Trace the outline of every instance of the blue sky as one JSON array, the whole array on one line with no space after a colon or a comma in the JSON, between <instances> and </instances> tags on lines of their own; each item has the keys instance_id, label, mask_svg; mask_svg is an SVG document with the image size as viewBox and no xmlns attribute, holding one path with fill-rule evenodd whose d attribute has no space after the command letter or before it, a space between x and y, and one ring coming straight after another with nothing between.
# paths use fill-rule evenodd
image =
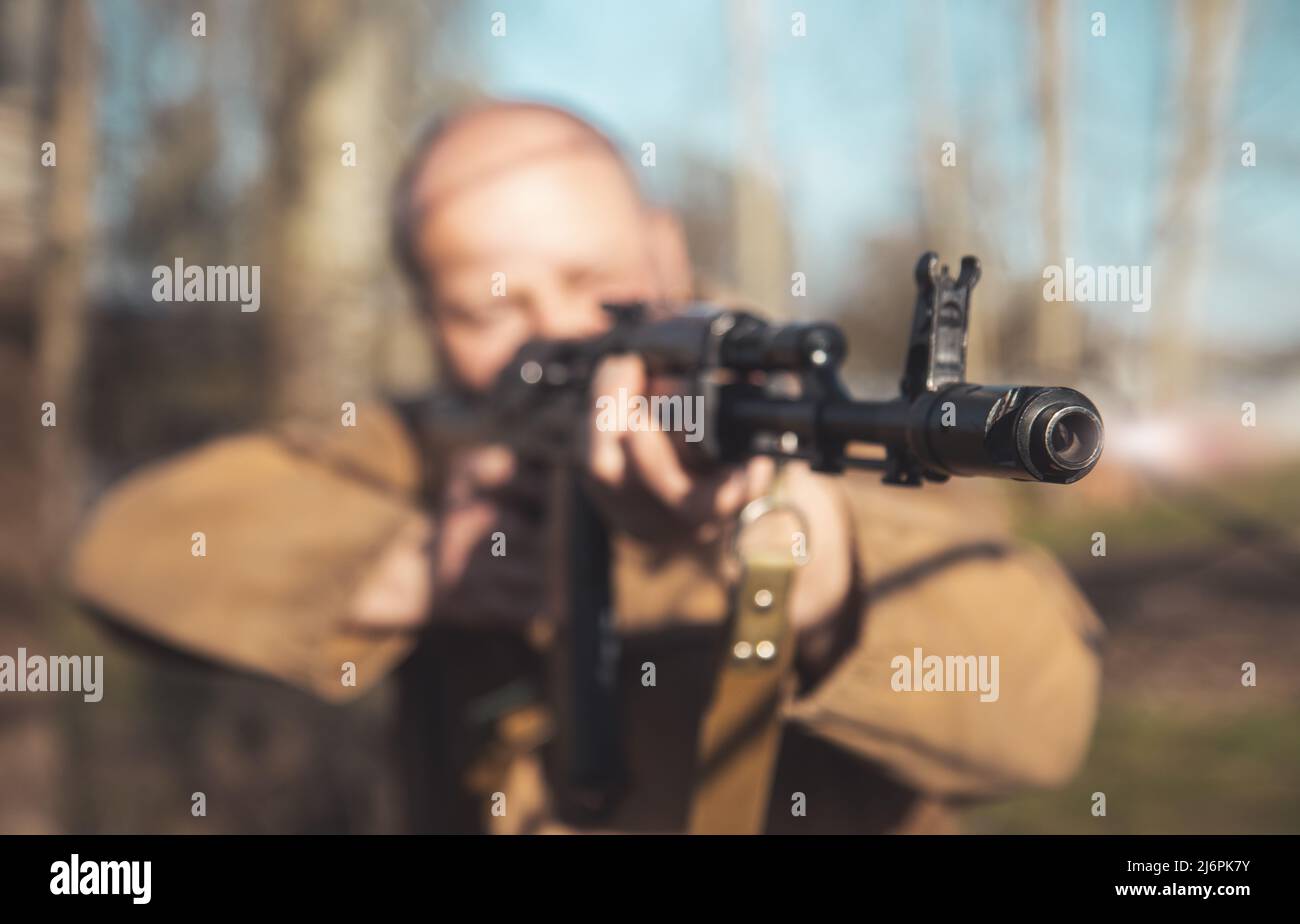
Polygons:
<instances>
[{"instance_id":1,"label":"blue sky","mask_svg":"<svg viewBox=\"0 0 1300 924\"><path fill-rule=\"evenodd\" d=\"M1043 264L1037 227L1040 156L1033 91L1035 55L1032 8L1019 2L908 3L843 0L756 0L754 17L765 36L761 84L776 182L792 218L796 263L833 279L848 279L861 236L915 220L918 129L913 111L919 59L930 73L951 124L935 126L940 137L958 142L959 159L995 167L1007 191L998 214L987 216L1007 266L1037 276ZM595 3L590 0L472 0L442 34L436 69L477 83L493 94L567 102L595 119L630 147L654 139L661 166L649 184L651 193L670 202L679 184L673 152L687 149L726 163L740 156L739 111L730 33L735 3L700 0ZM1173 2L1066 3L1062 14L1067 80L1065 251L1081 263L1129 264L1153 263L1152 233L1177 140L1178 40ZM1235 85L1217 150L1207 285L1193 311L1199 327L1210 337L1247 345L1300 340L1300 316L1287 281L1300 229L1300 4L1273 0L1248 4ZM807 14L807 37L792 39L788 29L793 10ZM493 38L487 26L496 10L507 15L507 36ZM1240 167L1241 142L1257 144L1258 167ZM1091 35L1092 11L1107 13L1105 38Z\"/></svg>"},{"instance_id":2,"label":"blue sky","mask_svg":"<svg viewBox=\"0 0 1300 924\"><path fill-rule=\"evenodd\" d=\"M771 176L789 214L795 265L833 290L848 288L864 238L916 223L918 207L918 157L936 155L920 148L918 75L926 75L941 117L931 119L935 137L958 142L958 168L995 176L1002 193L976 216L996 251L982 253L987 265L1037 277L1045 261L1038 229L1041 154L1034 99L1036 54L1032 4L1008 1L751 0L749 18L763 38L758 79ZM658 167L646 173L650 195L670 204L682 194L684 165L702 157L725 165L750 156L742 146L738 66L730 41L741 0L466 0L428 36L428 76L470 82L497 96L551 99L592 118L632 151L647 139L657 143ZM1065 2L1062 13L1067 111L1064 241L1067 255L1091 264L1153 264L1153 229L1178 138L1178 69L1182 58L1175 2ZM1210 254L1193 314L1202 333L1221 342L1252 346L1300 342L1300 319L1290 281L1293 254L1300 248L1300 4L1283 0L1248 1L1235 84L1215 151ZM126 179L146 161L135 153L148 131L149 106L190 96L202 78L183 30L163 29L148 1L104 0L98 5L108 37L103 123L110 176ZM255 69L240 35L261 25L252 0L210 0L230 29L216 30L206 53L220 55L221 193L228 194L257 174L265 144L256 130ZM124 209L124 184L104 191L109 222ZM1118 319L1139 336L1159 311L1152 312ZM790 37L790 17L795 10L807 14L807 37ZM1239 166L1242 141L1258 145L1258 167ZM490 35L491 16L500 10L507 16L507 36ZM1091 36L1093 10L1107 15L1106 37Z\"/></svg>"}]
</instances>

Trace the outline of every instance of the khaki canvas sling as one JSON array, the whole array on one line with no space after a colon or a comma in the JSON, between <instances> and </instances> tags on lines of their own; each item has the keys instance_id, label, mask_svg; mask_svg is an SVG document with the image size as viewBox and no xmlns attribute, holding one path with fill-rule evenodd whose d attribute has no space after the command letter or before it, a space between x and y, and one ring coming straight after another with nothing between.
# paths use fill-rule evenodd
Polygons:
<instances>
[{"instance_id":1,"label":"khaki canvas sling","mask_svg":"<svg viewBox=\"0 0 1300 924\"><path fill-rule=\"evenodd\" d=\"M736 591L714 696L703 721L698 742L696 776L688 828L692 834L760 834L764 829L781 734L783 708L793 690L794 639L789 620L789 598L798 561L790 554L744 550L738 534L736 546L742 569ZM780 478L770 494L752 503L741 515L740 533L770 513L799 511L780 500Z\"/></svg>"}]
</instances>

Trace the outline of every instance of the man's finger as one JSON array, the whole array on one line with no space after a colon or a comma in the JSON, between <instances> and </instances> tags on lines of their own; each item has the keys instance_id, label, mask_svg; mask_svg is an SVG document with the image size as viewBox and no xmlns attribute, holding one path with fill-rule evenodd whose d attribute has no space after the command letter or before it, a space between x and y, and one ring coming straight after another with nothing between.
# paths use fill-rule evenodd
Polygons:
<instances>
[{"instance_id":1,"label":"man's finger","mask_svg":"<svg viewBox=\"0 0 1300 924\"><path fill-rule=\"evenodd\" d=\"M686 513L681 509L697 486L697 479L686 471L669 434L657 431L626 432L622 444L623 450L637 480L656 498L675 512Z\"/></svg>"},{"instance_id":2,"label":"man's finger","mask_svg":"<svg viewBox=\"0 0 1300 924\"><path fill-rule=\"evenodd\" d=\"M434 591L433 582L432 525L422 518L401 532L389 545L373 567L366 573L351 602L349 618L352 626L365 630L410 629L419 625L428 618Z\"/></svg>"},{"instance_id":3,"label":"man's finger","mask_svg":"<svg viewBox=\"0 0 1300 924\"><path fill-rule=\"evenodd\" d=\"M590 398L592 403L588 430L589 440L587 451L588 468L593 477L606 485L620 485L626 476L626 457L623 442L624 433L619 430L617 412L612 422L607 412L602 413L602 406L608 402L618 403L621 389L626 397L640 393L645 383L644 365L638 356L614 356L603 360L592 379Z\"/></svg>"}]
</instances>

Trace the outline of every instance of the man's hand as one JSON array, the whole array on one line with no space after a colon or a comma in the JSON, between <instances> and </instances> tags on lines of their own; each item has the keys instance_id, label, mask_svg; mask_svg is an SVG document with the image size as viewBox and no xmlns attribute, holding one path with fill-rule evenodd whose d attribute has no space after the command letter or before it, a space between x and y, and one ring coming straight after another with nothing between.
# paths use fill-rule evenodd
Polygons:
<instances>
[{"instance_id":1,"label":"man's hand","mask_svg":"<svg viewBox=\"0 0 1300 924\"><path fill-rule=\"evenodd\" d=\"M597 371L592 390L588 461L593 496L612 525L651 544L674 550L714 542L724 537L742 508L769 490L775 472L772 460L760 456L744 466L701 473L686 467L675 443L681 435L649 430L627 431L602 430L597 426L596 401L602 396L616 397L622 388L629 397L664 392L660 383L648 382L643 361L634 355L607 358ZM824 478L813 474L803 465L789 464L785 477L785 499L802 512L811 534L805 537L809 558L796 577L790 605L791 624L807 639L826 637L825 626L844 612L852 577L851 539L845 513ZM758 539L792 551L797 543L790 517L773 515L755 524Z\"/></svg>"},{"instance_id":2,"label":"man's hand","mask_svg":"<svg viewBox=\"0 0 1300 924\"><path fill-rule=\"evenodd\" d=\"M433 534L432 524L423 518L402 531L389 545L366 574L351 603L349 627L364 630L409 630L419 627L427 618L432 596L432 570L430 565Z\"/></svg>"},{"instance_id":3,"label":"man's hand","mask_svg":"<svg viewBox=\"0 0 1300 924\"><path fill-rule=\"evenodd\" d=\"M545 472L519 465L513 453L503 447L491 446L468 450L453 457L445 492L438 513L440 529L433 566L435 616L439 621L487 627L523 626L540 614L545 597Z\"/></svg>"},{"instance_id":4,"label":"man's hand","mask_svg":"<svg viewBox=\"0 0 1300 924\"><path fill-rule=\"evenodd\" d=\"M478 626L522 626L538 615L545 596L544 473L519 466L512 453L502 447L483 447L453 456L432 544L427 529L404 532L378 562L355 600L355 623L374 628L410 628L436 610L437 619ZM741 508L770 489L775 471L771 459L759 458L742 467L698 472L685 465L675 443L681 435L656 431L605 431L596 426L596 399L602 395L645 395L651 386L639 357L614 357L603 362L593 384L586 460L589 490L610 525L652 546L677 551L724 541ZM790 464L785 474L785 499L801 511L810 533L797 543L798 522L787 515L762 518L747 538L794 552L796 545L807 546L808 558L796 577L790 605L790 618L801 639L801 658L827 658L826 644L836 619L844 615L852 575L851 539L844 512L827 481L802 465Z\"/></svg>"},{"instance_id":5,"label":"man's hand","mask_svg":"<svg viewBox=\"0 0 1300 924\"><path fill-rule=\"evenodd\" d=\"M597 370L592 386L587 462L593 496L612 526L651 544L678 547L719 539L724 525L735 517L747 502L762 494L769 487L774 469L770 460L759 457L743 468L724 468L705 473L693 472L684 465L676 443L683 437L660 431L601 429L598 425L597 401L601 398L648 396L652 385L662 395L667 385L648 382L643 362L636 356L608 357Z\"/></svg>"},{"instance_id":6,"label":"man's hand","mask_svg":"<svg viewBox=\"0 0 1300 924\"><path fill-rule=\"evenodd\" d=\"M427 621L434 610L441 621L482 626L522 625L535 615L543 599L544 550L542 541L543 493L541 473L521 470L509 450L491 445L458 453L450 459L445 492L436 515L436 527L425 522L398 535L368 572L351 605L351 624L357 628L378 630L413 629Z\"/></svg>"}]
</instances>

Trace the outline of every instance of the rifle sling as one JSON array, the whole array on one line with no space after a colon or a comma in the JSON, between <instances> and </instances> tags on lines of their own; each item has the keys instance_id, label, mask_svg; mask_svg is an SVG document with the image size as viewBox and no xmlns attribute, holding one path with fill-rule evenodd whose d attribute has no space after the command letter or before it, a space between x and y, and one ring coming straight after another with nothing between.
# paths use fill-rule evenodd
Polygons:
<instances>
[{"instance_id":1,"label":"rifle sling","mask_svg":"<svg viewBox=\"0 0 1300 924\"><path fill-rule=\"evenodd\" d=\"M789 595L796 563L793 559L742 559L743 571L737 590L713 699L705 715L698 740L696 777L688 829L691 833L722 834L761 833L765 826L781 732L783 707L794 688L792 670L794 642L788 619Z\"/></svg>"}]
</instances>

